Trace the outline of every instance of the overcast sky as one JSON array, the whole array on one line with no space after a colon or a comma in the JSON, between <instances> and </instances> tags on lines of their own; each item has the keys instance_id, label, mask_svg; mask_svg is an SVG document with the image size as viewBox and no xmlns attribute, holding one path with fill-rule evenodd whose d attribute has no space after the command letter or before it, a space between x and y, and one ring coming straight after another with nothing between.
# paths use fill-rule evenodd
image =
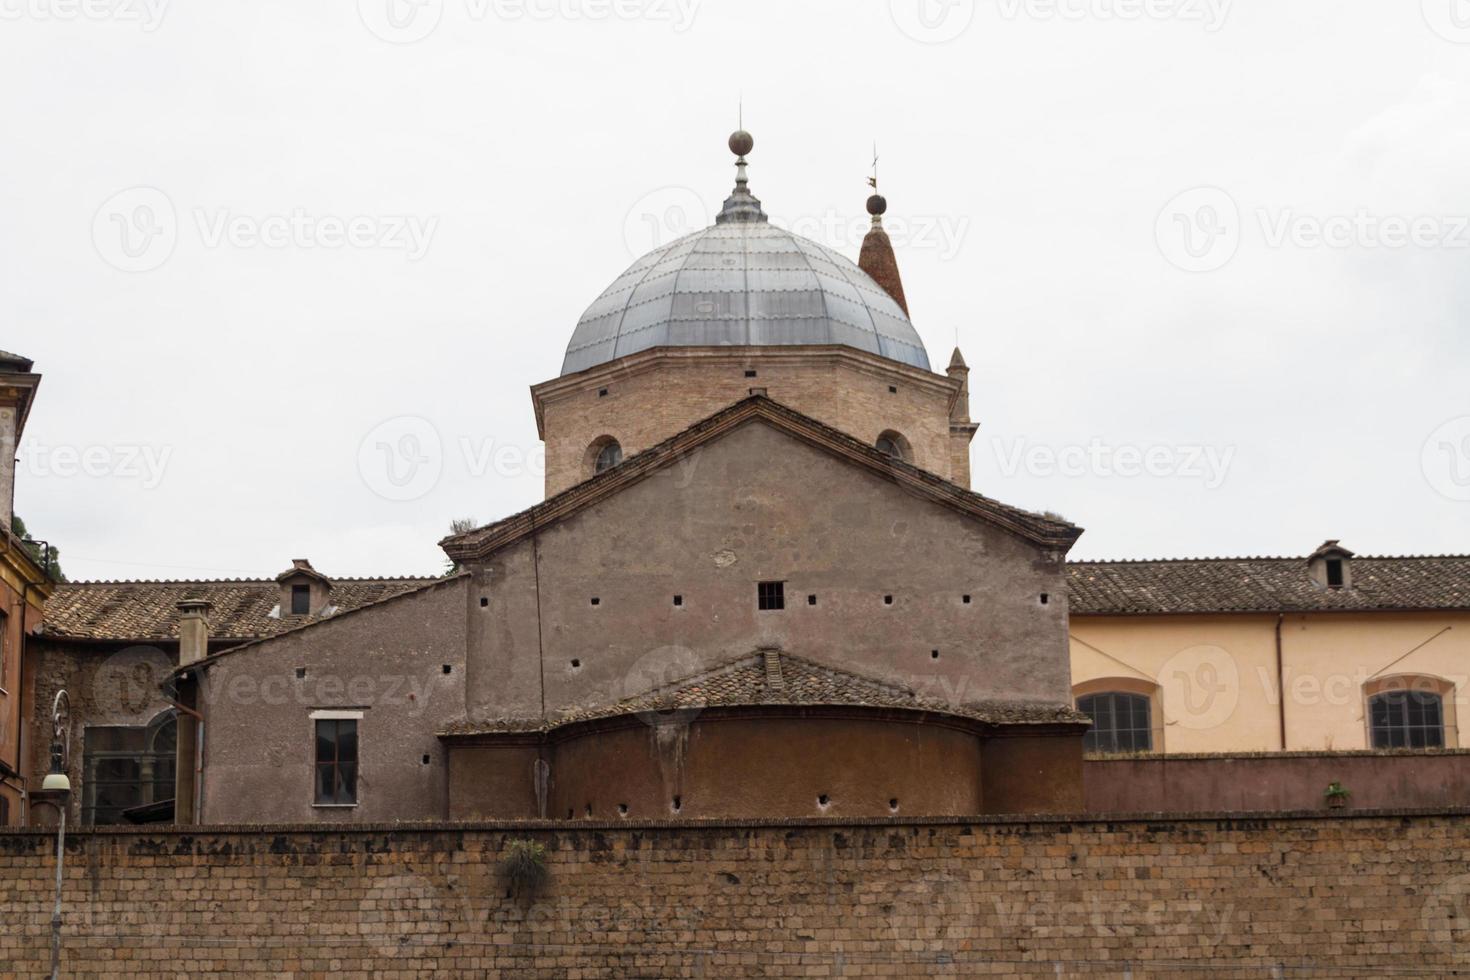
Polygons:
<instances>
[{"instance_id":1,"label":"overcast sky","mask_svg":"<svg viewBox=\"0 0 1470 980\"><path fill-rule=\"evenodd\" d=\"M72 579L271 576L302 556L330 575L434 573L444 564L435 543L455 517L492 521L542 499L529 385L555 376L580 313L642 250L707 222L732 183L727 140L743 92L753 188L775 220L857 257L873 140L914 322L941 370L957 337L973 370L975 488L1014 505L1056 511L1086 528L1074 558L1306 553L1330 536L1363 553L1470 553L1470 4L1460 0L802 0L207 0L0 0L3 178L0 182L0 348L31 356L45 377L22 448L16 508L37 535L58 544ZM385 473L381 444L423 465Z\"/></svg>"}]
</instances>

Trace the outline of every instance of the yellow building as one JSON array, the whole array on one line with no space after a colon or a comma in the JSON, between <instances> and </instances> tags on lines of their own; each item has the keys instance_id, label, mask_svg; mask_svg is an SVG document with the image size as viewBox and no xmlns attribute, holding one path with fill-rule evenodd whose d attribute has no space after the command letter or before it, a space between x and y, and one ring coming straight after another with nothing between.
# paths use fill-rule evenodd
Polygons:
<instances>
[{"instance_id":1,"label":"yellow building","mask_svg":"<svg viewBox=\"0 0 1470 980\"><path fill-rule=\"evenodd\" d=\"M1456 723L1470 676L1470 556L1361 558L1330 540L1309 557L1073 563L1070 567L1070 630L1073 691L1079 707L1095 719L1086 743L1090 752L1219 753L1461 747Z\"/></svg>"}]
</instances>

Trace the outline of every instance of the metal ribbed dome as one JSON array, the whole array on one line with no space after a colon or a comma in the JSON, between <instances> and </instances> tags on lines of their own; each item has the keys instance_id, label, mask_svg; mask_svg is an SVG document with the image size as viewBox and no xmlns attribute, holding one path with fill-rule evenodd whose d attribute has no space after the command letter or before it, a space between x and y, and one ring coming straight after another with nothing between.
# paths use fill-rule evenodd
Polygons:
<instances>
[{"instance_id":1,"label":"metal ribbed dome","mask_svg":"<svg viewBox=\"0 0 1470 980\"><path fill-rule=\"evenodd\" d=\"M841 254L761 220L722 222L654 250L634 263L585 311L569 343L561 374L572 374L648 348L666 346L846 345L927 370L931 368L924 345L903 310L870 276Z\"/></svg>"}]
</instances>

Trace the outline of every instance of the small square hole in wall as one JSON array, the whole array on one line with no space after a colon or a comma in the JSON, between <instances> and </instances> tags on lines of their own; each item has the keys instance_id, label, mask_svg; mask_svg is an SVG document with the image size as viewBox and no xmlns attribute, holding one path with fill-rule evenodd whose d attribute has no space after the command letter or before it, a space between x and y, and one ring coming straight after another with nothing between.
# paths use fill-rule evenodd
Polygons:
<instances>
[{"instance_id":1,"label":"small square hole in wall","mask_svg":"<svg viewBox=\"0 0 1470 980\"><path fill-rule=\"evenodd\" d=\"M620 816L627 816L629 811L629 806L625 803L621 803L618 805L618 809Z\"/></svg>"},{"instance_id":2,"label":"small square hole in wall","mask_svg":"<svg viewBox=\"0 0 1470 980\"><path fill-rule=\"evenodd\" d=\"M813 606L817 605L817 596L813 594L807 596L807 603L809 606Z\"/></svg>"},{"instance_id":3,"label":"small square hole in wall","mask_svg":"<svg viewBox=\"0 0 1470 980\"><path fill-rule=\"evenodd\" d=\"M894 393L896 394L898 390L896 386L890 385L888 389L890 393Z\"/></svg>"},{"instance_id":4,"label":"small square hole in wall","mask_svg":"<svg viewBox=\"0 0 1470 980\"><path fill-rule=\"evenodd\" d=\"M430 755L424 754L421 761L423 765L429 765L431 760Z\"/></svg>"},{"instance_id":5,"label":"small square hole in wall","mask_svg":"<svg viewBox=\"0 0 1470 980\"><path fill-rule=\"evenodd\" d=\"M897 812L899 808L899 802L897 798L891 798L888 803L889 808L891 812Z\"/></svg>"},{"instance_id":6,"label":"small square hole in wall","mask_svg":"<svg viewBox=\"0 0 1470 980\"><path fill-rule=\"evenodd\" d=\"M673 598L673 605L676 607L682 607L684 603L683 596L681 595L675 595Z\"/></svg>"},{"instance_id":7,"label":"small square hole in wall","mask_svg":"<svg viewBox=\"0 0 1470 980\"><path fill-rule=\"evenodd\" d=\"M442 670L443 674L448 675L452 673L452 665L446 664L442 666Z\"/></svg>"},{"instance_id":8,"label":"small square hole in wall","mask_svg":"<svg viewBox=\"0 0 1470 980\"><path fill-rule=\"evenodd\" d=\"M752 369L747 369L744 373L744 378L754 378L758 376L757 370Z\"/></svg>"},{"instance_id":9,"label":"small square hole in wall","mask_svg":"<svg viewBox=\"0 0 1470 980\"><path fill-rule=\"evenodd\" d=\"M936 660L940 658L940 654L939 650L931 650L931 658Z\"/></svg>"},{"instance_id":10,"label":"small square hole in wall","mask_svg":"<svg viewBox=\"0 0 1470 980\"><path fill-rule=\"evenodd\" d=\"M893 605L894 599L893 595L885 595L883 599L884 604L889 606Z\"/></svg>"},{"instance_id":11,"label":"small square hole in wall","mask_svg":"<svg viewBox=\"0 0 1470 980\"><path fill-rule=\"evenodd\" d=\"M967 594L962 596L962 603L967 605L972 603L972 596Z\"/></svg>"},{"instance_id":12,"label":"small square hole in wall","mask_svg":"<svg viewBox=\"0 0 1470 980\"><path fill-rule=\"evenodd\" d=\"M830 804L830 797L826 794L820 794L817 799L819 807L826 809Z\"/></svg>"},{"instance_id":13,"label":"small square hole in wall","mask_svg":"<svg viewBox=\"0 0 1470 980\"><path fill-rule=\"evenodd\" d=\"M305 678L307 674L307 669L304 667L298 667L295 671L296 678L301 679Z\"/></svg>"},{"instance_id":14,"label":"small square hole in wall","mask_svg":"<svg viewBox=\"0 0 1470 980\"><path fill-rule=\"evenodd\" d=\"M482 609L488 607L489 603L488 597L480 597L480 605Z\"/></svg>"},{"instance_id":15,"label":"small square hole in wall","mask_svg":"<svg viewBox=\"0 0 1470 980\"><path fill-rule=\"evenodd\" d=\"M590 600L590 604L593 606L600 606L600 597L592 597Z\"/></svg>"},{"instance_id":16,"label":"small square hole in wall","mask_svg":"<svg viewBox=\"0 0 1470 980\"><path fill-rule=\"evenodd\" d=\"M1040 604L1045 605L1049 604L1049 593L1041 593L1040 596Z\"/></svg>"},{"instance_id":17,"label":"small square hole in wall","mask_svg":"<svg viewBox=\"0 0 1470 980\"><path fill-rule=\"evenodd\" d=\"M580 659L573 658L570 662L571 667L576 670L581 668L581 663Z\"/></svg>"},{"instance_id":18,"label":"small square hole in wall","mask_svg":"<svg viewBox=\"0 0 1470 980\"><path fill-rule=\"evenodd\" d=\"M598 397L606 397L609 393L609 389L605 387L598 389Z\"/></svg>"},{"instance_id":19,"label":"small square hole in wall","mask_svg":"<svg viewBox=\"0 0 1470 980\"><path fill-rule=\"evenodd\" d=\"M682 797L677 795L672 798L672 809L676 814L682 810Z\"/></svg>"}]
</instances>

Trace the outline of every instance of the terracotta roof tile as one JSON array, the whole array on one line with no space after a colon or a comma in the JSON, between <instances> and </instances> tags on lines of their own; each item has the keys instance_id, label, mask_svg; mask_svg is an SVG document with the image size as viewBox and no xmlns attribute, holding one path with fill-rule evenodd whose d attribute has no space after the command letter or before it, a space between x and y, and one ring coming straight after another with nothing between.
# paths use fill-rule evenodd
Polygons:
<instances>
[{"instance_id":1,"label":"terracotta roof tile","mask_svg":"<svg viewBox=\"0 0 1470 980\"><path fill-rule=\"evenodd\" d=\"M1358 557L1351 560L1351 587L1333 589L1317 584L1308 573L1308 558L1197 559L1069 563L1070 611L1073 615L1163 614L1261 612L1331 612L1417 610L1470 610L1470 556L1430 556L1426 557Z\"/></svg>"},{"instance_id":2,"label":"terracotta roof tile","mask_svg":"<svg viewBox=\"0 0 1470 980\"><path fill-rule=\"evenodd\" d=\"M280 586L273 580L227 580L215 581L82 582L59 585L46 603L44 634L51 637L101 641L140 642L177 640L178 633L178 601L201 598L211 603L210 622L212 639L245 640L271 636L324 617L280 615ZM429 584L434 578L394 578L386 579L335 579L328 608L339 614Z\"/></svg>"},{"instance_id":3,"label":"terracotta roof tile","mask_svg":"<svg viewBox=\"0 0 1470 980\"><path fill-rule=\"evenodd\" d=\"M545 720L508 721L485 724L462 722L451 725L443 734L452 735L549 730L573 723L634 714L661 715L704 708L765 705L786 706L832 706L890 708L939 713L984 722L1014 724L1055 724L1086 723L1087 719L1065 702L992 701L952 704L919 695L912 690L774 651L759 651L684 680L611 704L580 706L560 712Z\"/></svg>"}]
</instances>

